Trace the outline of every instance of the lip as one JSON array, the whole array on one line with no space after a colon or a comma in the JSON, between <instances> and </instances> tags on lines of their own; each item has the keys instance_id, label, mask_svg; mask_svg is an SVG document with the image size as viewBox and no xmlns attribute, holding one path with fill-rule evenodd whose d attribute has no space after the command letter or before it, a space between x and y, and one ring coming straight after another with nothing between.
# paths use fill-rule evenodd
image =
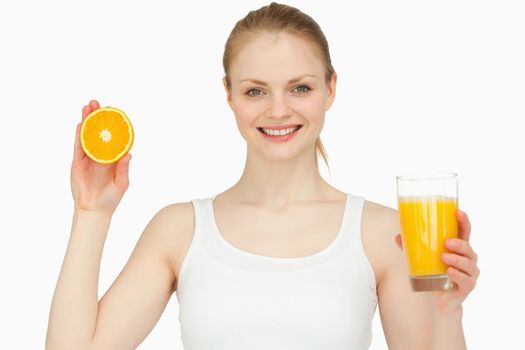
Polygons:
<instances>
[{"instance_id":1,"label":"lip","mask_svg":"<svg viewBox=\"0 0 525 350\"><path fill-rule=\"evenodd\" d=\"M258 129L265 128L263 129L276 130L281 130L286 129L297 126L302 126L302 124L285 124L287 125L273 126L263 126L257 127Z\"/></svg>"}]
</instances>

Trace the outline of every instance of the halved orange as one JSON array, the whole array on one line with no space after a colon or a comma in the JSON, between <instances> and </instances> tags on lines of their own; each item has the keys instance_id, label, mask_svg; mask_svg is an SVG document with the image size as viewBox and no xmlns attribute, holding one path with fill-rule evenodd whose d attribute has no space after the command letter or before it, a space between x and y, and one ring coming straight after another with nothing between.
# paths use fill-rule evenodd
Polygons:
<instances>
[{"instance_id":1,"label":"halved orange","mask_svg":"<svg viewBox=\"0 0 525 350\"><path fill-rule=\"evenodd\" d=\"M134 138L134 133L132 125L128 117L122 110L112 107L104 107L95 110L86 117L82 124L80 134L81 144L83 149L87 156L96 162L104 164L108 164L115 163L127 154L133 144Z\"/></svg>"}]
</instances>

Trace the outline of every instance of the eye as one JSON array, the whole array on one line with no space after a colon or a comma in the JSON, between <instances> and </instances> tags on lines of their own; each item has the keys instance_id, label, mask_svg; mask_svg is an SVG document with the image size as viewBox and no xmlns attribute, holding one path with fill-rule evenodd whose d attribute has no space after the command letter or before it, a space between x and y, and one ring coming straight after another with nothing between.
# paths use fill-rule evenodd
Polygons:
<instances>
[{"instance_id":1,"label":"eye","mask_svg":"<svg viewBox=\"0 0 525 350\"><path fill-rule=\"evenodd\" d=\"M251 89L246 92L246 95L253 97L256 97L262 95L262 91L259 89L253 88L255 89Z\"/></svg>"},{"instance_id":2,"label":"eye","mask_svg":"<svg viewBox=\"0 0 525 350\"><path fill-rule=\"evenodd\" d=\"M307 85L301 85L297 86L294 90L296 92L300 94L303 94L311 90Z\"/></svg>"}]
</instances>

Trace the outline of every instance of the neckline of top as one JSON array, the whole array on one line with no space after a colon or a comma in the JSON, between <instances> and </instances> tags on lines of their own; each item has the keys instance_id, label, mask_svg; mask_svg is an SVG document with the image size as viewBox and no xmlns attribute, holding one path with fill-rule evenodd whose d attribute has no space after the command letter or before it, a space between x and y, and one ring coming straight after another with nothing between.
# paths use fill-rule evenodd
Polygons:
<instances>
[{"instance_id":1,"label":"neckline of top","mask_svg":"<svg viewBox=\"0 0 525 350\"><path fill-rule=\"evenodd\" d=\"M294 257L277 257L252 253L239 248L226 240L219 230L215 217L213 202L216 196L206 198L206 203L208 207L208 217L214 235L221 244L229 250L249 258L251 259L280 262L295 262L319 259L331 253L339 244L342 239L343 233L348 225L351 197L350 193L345 193L345 202L343 214L341 221L336 237L332 240L328 246L317 252L306 256Z\"/></svg>"}]
</instances>

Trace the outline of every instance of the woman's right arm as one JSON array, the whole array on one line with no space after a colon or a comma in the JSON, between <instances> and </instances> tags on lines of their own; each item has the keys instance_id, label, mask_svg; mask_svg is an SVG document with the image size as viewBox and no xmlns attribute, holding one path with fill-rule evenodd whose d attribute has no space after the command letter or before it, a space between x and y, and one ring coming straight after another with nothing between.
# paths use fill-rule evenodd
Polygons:
<instances>
[{"instance_id":1,"label":"woman's right arm","mask_svg":"<svg viewBox=\"0 0 525 350\"><path fill-rule=\"evenodd\" d=\"M71 234L51 305L46 341L46 350L73 349L83 350L98 349L135 349L156 324L175 289L175 277L168 256L166 242L174 242L173 236L188 229L185 225L174 226L174 216L188 217L188 205L173 205L160 210L146 227L125 267L100 301L98 299L98 284L101 256L113 213L129 185L128 177L129 155L121 159L117 164L105 165L95 163L84 154L79 142L79 124L77 131L71 177L72 190L75 206ZM95 100L83 108L83 118L99 106Z\"/></svg>"}]
</instances>

